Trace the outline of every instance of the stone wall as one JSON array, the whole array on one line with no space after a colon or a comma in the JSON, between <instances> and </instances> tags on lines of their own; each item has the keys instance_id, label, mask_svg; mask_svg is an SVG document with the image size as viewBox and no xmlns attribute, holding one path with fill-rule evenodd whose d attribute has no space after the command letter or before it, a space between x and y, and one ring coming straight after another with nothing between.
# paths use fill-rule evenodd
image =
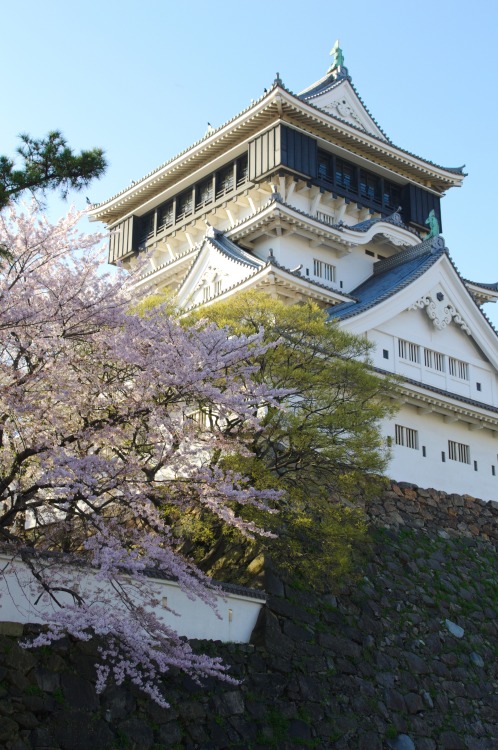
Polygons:
<instances>
[{"instance_id":1,"label":"stone wall","mask_svg":"<svg viewBox=\"0 0 498 750\"><path fill-rule=\"evenodd\" d=\"M130 686L111 687L100 697L94 691L95 644L80 644L65 639L51 647L31 652L21 649L14 634L0 636L0 747L9 750L165 750L297 750L301 748L361 750L498 750L497 641L498 567L496 557L496 506L485 506L484 523L473 513L479 501L427 493L402 484L393 485L385 497L369 505L369 512L381 526L372 530L372 547L360 579L336 597L299 590L267 571L268 600L249 645L199 643L197 647L222 655L241 684L234 687L212 681L200 687L181 675L171 674L164 683L172 708L160 710Z\"/></svg>"},{"instance_id":2,"label":"stone wall","mask_svg":"<svg viewBox=\"0 0 498 750\"><path fill-rule=\"evenodd\" d=\"M365 509L370 519L374 524L395 528L406 527L416 529L424 529L430 533L444 531L454 536L474 537L498 545L498 501L486 502L468 495L451 494L431 489L424 489L412 484L401 482L392 482L389 489L377 498L366 504Z\"/></svg>"}]
</instances>

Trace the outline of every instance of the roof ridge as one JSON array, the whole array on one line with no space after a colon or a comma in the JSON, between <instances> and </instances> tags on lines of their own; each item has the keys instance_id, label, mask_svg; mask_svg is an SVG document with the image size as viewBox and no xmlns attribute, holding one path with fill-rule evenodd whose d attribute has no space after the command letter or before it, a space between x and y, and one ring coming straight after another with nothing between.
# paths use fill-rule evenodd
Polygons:
<instances>
[{"instance_id":1,"label":"roof ridge","mask_svg":"<svg viewBox=\"0 0 498 750\"><path fill-rule=\"evenodd\" d=\"M395 255L378 261L373 265L373 276L379 275L398 266L403 264L408 261L427 254L439 254L447 251L444 239L440 234L438 236L425 239L417 245L405 248Z\"/></svg>"},{"instance_id":2,"label":"roof ridge","mask_svg":"<svg viewBox=\"0 0 498 750\"><path fill-rule=\"evenodd\" d=\"M401 216L401 209L398 209L391 214L385 217L373 217L358 223L358 224L348 226L343 224L344 228L359 232L366 232L369 228L377 223L384 222L404 229L420 239L419 233L404 223Z\"/></svg>"}]
</instances>

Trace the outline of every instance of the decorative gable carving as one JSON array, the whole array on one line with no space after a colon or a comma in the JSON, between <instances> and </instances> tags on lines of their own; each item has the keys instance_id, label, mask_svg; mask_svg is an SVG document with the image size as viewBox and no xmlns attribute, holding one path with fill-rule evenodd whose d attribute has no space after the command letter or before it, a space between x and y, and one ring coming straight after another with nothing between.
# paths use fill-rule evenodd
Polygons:
<instances>
[{"instance_id":1,"label":"decorative gable carving","mask_svg":"<svg viewBox=\"0 0 498 750\"><path fill-rule=\"evenodd\" d=\"M432 290L429 294L425 295L415 302L409 309L425 309L429 318L432 320L434 327L438 330L442 330L453 321L458 325L469 335L471 335L470 328L451 302L450 303L443 291L439 290Z\"/></svg>"},{"instance_id":2,"label":"decorative gable carving","mask_svg":"<svg viewBox=\"0 0 498 750\"><path fill-rule=\"evenodd\" d=\"M322 108L323 110L350 122L364 130L366 130L358 115L346 100L343 98L332 102Z\"/></svg>"},{"instance_id":3,"label":"decorative gable carving","mask_svg":"<svg viewBox=\"0 0 498 750\"><path fill-rule=\"evenodd\" d=\"M386 138L361 101L347 78L343 78L339 85L334 85L329 89L325 89L323 92L304 98L323 111L359 128L365 132L375 135L385 141Z\"/></svg>"}]
</instances>

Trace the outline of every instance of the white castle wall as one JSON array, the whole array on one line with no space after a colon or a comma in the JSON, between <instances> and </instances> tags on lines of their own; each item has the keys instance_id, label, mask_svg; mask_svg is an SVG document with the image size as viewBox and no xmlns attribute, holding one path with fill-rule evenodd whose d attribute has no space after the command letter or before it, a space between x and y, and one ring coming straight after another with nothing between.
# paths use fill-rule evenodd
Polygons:
<instances>
[{"instance_id":1,"label":"white castle wall","mask_svg":"<svg viewBox=\"0 0 498 750\"><path fill-rule=\"evenodd\" d=\"M152 579L137 584L137 592L145 585L152 586L159 603L154 607L146 605L146 609L155 613L159 619L172 628L180 635L196 639L219 640L225 642L248 642L265 599L234 593L223 593L216 597L218 614L208 605L198 599L190 600L175 582L162 579ZM17 561L13 567L10 555L0 553L0 622L44 623L52 609L51 603L42 599L35 605L40 593L37 585L32 585L32 579L26 565ZM98 598L111 603L116 596L110 585L95 581L94 574L85 568L75 568L68 565L62 569L67 579L76 581L80 591L98 592Z\"/></svg>"},{"instance_id":2,"label":"white castle wall","mask_svg":"<svg viewBox=\"0 0 498 750\"><path fill-rule=\"evenodd\" d=\"M393 420L386 420L382 426L382 431L392 442L392 458L387 471L388 476L398 481L405 481L426 487L430 487L460 494L467 494L486 500L498 500L498 443L497 434L486 429L472 430L468 424L462 421L445 422L443 416L436 413L422 413L410 405L403 405ZM395 424L415 430L418 434L418 449L395 445ZM470 464L449 459L448 440L468 445L470 450ZM445 452L445 461L442 460L442 452ZM494 465L495 475L491 472Z\"/></svg>"},{"instance_id":3,"label":"white castle wall","mask_svg":"<svg viewBox=\"0 0 498 750\"><path fill-rule=\"evenodd\" d=\"M383 325L381 329L369 331L368 338L374 343L373 362L375 366L413 379L425 384L494 406L498 406L498 387L496 375L493 369L475 345L472 339L454 321L442 330L436 329L424 310L407 310ZM416 363L406 361L399 356L398 343L399 338L443 354L446 358L453 357L469 364L469 379L465 380L452 376L446 363L446 371L440 372L424 365L423 349L420 353L420 362ZM384 350L388 350L389 358L384 358Z\"/></svg>"},{"instance_id":4,"label":"white castle wall","mask_svg":"<svg viewBox=\"0 0 498 750\"><path fill-rule=\"evenodd\" d=\"M297 235L287 237L272 237L258 240L253 250L254 254L266 262L271 248L277 262L289 269L294 269L302 265L300 272L303 276L329 285L336 289L347 293L364 281L371 275L375 258L366 255L364 247L356 248L349 253L344 254L331 248L324 246L311 247L307 239ZM322 278L314 276L313 269L313 259L320 260L336 267L336 283L329 282ZM308 268L309 274L305 273Z\"/></svg>"}]
</instances>

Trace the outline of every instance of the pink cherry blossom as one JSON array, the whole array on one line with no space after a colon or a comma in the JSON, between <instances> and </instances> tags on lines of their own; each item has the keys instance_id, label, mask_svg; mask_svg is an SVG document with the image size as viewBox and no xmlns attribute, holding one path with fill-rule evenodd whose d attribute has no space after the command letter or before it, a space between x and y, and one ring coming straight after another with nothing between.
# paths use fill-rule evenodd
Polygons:
<instances>
[{"instance_id":1,"label":"pink cherry blossom","mask_svg":"<svg viewBox=\"0 0 498 750\"><path fill-rule=\"evenodd\" d=\"M224 470L217 457L246 450L244 435L258 428L258 412L278 395L253 382L253 354L263 350L260 336L232 336L213 326L186 329L160 309L140 318L131 307L133 278L122 270L104 272L101 237L80 235L77 226L80 216L73 212L53 227L32 207L19 213L12 208L0 215L0 246L7 252L0 269L0 540L16 559L28 565L36 591L54 602L48 630L30 645L48 643L66 633L85 640L96 634L105 641L98 670L97 690L102 690L110 677L119 683L129 678L164 706L159 679L173 665L198 678L211 675L229 679L220 660L194 654L187 643L146 610L155 595L146 580L151 569L176 580L184 591L214 605L214 585L194 564L175 553L171 531L165 523L163 507L172 503L184 508L199 504L248 535L265 532L237 516L237 505L250 504L270 509L277 494L255 490L240 475ZM117 595L112 604L101 599L99 586L85 592L68 573L69 559L93 568L96 582L112 586ZM202 411L212 416L209 430L203 429L193 415ZM133 577L133 584L123 583L123 573Z\"/></svg>"}]
</instances>

